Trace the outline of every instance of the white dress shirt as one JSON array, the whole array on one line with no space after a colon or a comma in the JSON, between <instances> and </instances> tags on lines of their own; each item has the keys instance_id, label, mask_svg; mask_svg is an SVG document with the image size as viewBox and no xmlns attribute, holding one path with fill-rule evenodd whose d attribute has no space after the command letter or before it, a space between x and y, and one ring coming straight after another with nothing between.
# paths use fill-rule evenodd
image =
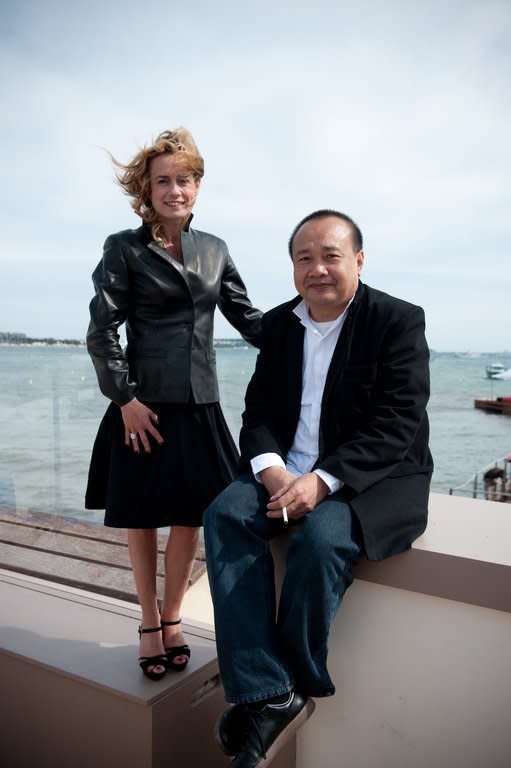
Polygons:
<instances>
[{"instance_id":1,"label":"white dress shirt","mask_svg":"<svg viewBox=\"0 0 511 768\"><path fill-rule=\"evenodd\" d=\"M302 382L302 392L300 416L294 438L285 463L277 453L266 453L258 455L251 460L251 467L255 477L260 482L260 472L271 466L279 466L298 476L310 472L319 455L319 430L322 398L327 374L335 347L347 315L350 302L343 313L333 321L317 322L310 317L307 304L302 300L293 311L298 317L305 328ZM314 470L328 486L331 494L340 489L343 484L341 480L320 469Z\"/></svg>"}]
</instances>

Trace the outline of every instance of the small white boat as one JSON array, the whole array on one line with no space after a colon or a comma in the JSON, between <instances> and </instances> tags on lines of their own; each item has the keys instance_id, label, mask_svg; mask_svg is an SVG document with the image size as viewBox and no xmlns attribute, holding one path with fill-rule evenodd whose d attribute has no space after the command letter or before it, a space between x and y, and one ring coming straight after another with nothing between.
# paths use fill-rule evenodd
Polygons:
<instances>
[{"instance_id":1,"label":"small white boat","mask_svg":"<svg viewBox=\"0 0 511 768\"><path fill-rule=\"evenodd\" d=\"M506 369L501 372L497 373L491 377L492 379L499 380L511 380L511 369Z\"/></svg>"},{"instance_id":2,"label":"small white boat","mask_svg":"<svg viewBox=\"0 0 511 768\"><path fill-rule=\"evenodd\" d=\"M506 366L500 362L495 362L486 366L485 369L487 377L490 378L500 377L504 373L511 373L511 369L506 369Z\"/></svg>"}]
</instances>

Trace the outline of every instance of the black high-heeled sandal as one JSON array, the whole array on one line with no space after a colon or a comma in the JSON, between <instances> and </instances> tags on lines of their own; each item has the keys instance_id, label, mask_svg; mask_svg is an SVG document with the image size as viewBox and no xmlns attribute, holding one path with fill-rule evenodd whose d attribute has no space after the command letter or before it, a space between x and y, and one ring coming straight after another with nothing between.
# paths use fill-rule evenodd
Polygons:
<instances>
[{"instance_id":1,"label":"black high-heeled sandal","mask_svg":"<svg viewBox=\"0 0 511 768\"><path fill-rule=\"evenodd\" d=\"M152 680L160 680L165 674L167 670L167 657L163 654L158 654L158 655L147 657L138 657L139 665L145 676ZM140 625L138 629L139 638L144 634L162 631L162 627L144 628ZM148 669L152 666L162 666L164 669L158 672Z\"/></svg>"},{"instance_id":2,"label":"black high-heeled sandal","mask_svg":"<svg viewBox=\"0 0 511 768\"><path fill-rule=\"evenodd\" d=\"M167 667L176 671L182 671L187 666L191 656L191 651L189 645L185 644L180 646L171 646L165 649L167 663ZM179 625L182 621L181 617L180 619L173 621L161 621L162 628L165 626L174 626ZM180 656L185 656L188 658L183 662L176 662L175 659Z\"/></svg>"}]
</instances>

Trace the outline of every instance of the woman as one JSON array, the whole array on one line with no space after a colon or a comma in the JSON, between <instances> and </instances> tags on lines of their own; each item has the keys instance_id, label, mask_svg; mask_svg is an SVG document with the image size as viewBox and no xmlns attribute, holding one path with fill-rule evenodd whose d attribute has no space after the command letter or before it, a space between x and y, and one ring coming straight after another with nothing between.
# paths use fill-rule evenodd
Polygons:
<instances>
[{"instance_id":1,"label":"woman","mask_svg":"<svg viewBox=\"0 0 511 768\"><path fill-rule=\"evenodd\" d=\"M182 602L196 554L203 509L230 482L239 456L220 409L213 343L213 316L216 305L248 342L257 343L261 312L251 306L243 283L221 239L189 227L205 164L190 133L182 128L161 133L151 146L142 148L127 165L114 161L119 183L132 200L132 206L143 222L141 227L108 236L101 261L92 275L96 293L91 302L87 344L103 394L112 401L102 422L93 449L85 504L88 509L105 509L105 525L128 528L128 546L141 612L139 663L146 677L159 680L167 669L183 670L191 655L180 628ZM165 583L160 612L156 589L157 527L171 526L165 553ZM127 347L120 348L118 327L125 322Z\"/></svg>"}]
</instances>

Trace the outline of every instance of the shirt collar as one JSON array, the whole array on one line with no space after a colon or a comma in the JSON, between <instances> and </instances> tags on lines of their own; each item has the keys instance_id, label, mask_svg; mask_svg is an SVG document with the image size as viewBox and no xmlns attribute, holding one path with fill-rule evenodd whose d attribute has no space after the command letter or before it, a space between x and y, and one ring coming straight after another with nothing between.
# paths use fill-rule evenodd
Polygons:
<instances>
[{"instance_id":1,"label":"shirt collar","mask_svg":"<svg viewBox=\"0 0 511 768\"><path fill-rule=\"evenodd\" d=\"M302 299L293 310L293 313L298 317L305 328L312 330L315 326L309 314L309 305ZM347 312L355 297L355 294L348 303L345 309L332 323L329 332L337 328L340 324L344 322Z\"/></svg>"}]
</instances>

